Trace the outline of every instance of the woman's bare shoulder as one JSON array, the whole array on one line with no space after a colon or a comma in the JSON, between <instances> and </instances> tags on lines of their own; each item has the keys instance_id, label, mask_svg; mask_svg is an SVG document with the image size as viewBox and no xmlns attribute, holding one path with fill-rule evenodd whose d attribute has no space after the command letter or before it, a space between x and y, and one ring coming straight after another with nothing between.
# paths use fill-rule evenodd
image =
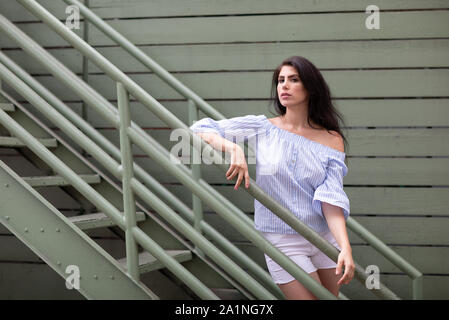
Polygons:
<instances>
[{"instance_id":1,"label":"woman's bare shoulder","mask_svg":"<svg viewBox=\"0 0 449 320\"><path fill-rule=\"evenodd\" d=\"M342 136L337 132L332 130L326 131L328 130L323 130L323 138L325 142L326 145L341 152L345 152L344 149L344 142Z\"/></svg>"}]
</instances>

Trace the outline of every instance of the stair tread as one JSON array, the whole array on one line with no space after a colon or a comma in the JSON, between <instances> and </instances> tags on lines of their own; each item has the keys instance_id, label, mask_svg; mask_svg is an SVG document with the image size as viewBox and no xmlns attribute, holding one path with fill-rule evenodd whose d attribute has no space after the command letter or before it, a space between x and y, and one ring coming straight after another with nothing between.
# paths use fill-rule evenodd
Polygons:
<instances>
[{"instance_id":1,"label":"stair tread","mask_svg":"<svg viewBox=\"0 0 449 320\"><path fill-rule=\"evenodd\" d=\"M15 137L5 136L0 136L0 147L25 147L26 145L19 139ZM41 143L46 147L48 147L52 148L57 147L57 140L53 138L40 138L39 141Z\"/></svg>"},{"instance_id":2,"label":"stair tread","mask_svg":"<svg viewBox=\"0 0 449 320\"><path fill-rule=\"evenodd\" d=\"M15 111L15 107L12 103L4 102L0 102L0 109L6 112L11 112Z\"/></svg>"},{"instance_id":3,"label":"stair tread","mask_svg":"<svg viewBox=\"0 0 449 320\"><path fill-rule=\"evenodd\" d=\"M55 175L57 176L42 176L26 177L22 177L31 187L37 186L60 186L71 185L61 176ZM101 177L97 174L80 174L79 177L83 179L86 183L92 184L101 183Z\"/></svg>"},{"instance_id":4,"label":"stair tread","mask_svg":"<svg viewBox=\"0 0 449 320\"><path fill-rule=\"evenodd\" d=\"M147 252L139 253L139 269L140 273L144 273L164 268L165 266L153 256ZM167 250L165 252L171 256L179 262L183 262L188 261L192 259L192 254L190 250ZM126 269L127 257L118 260L121 265Z\"/></svg>"},{"instance_id":5,"label":"stair tread","mask_svg":"<svg viewBox=\"0 0 449 320\"><path fill-rule=\"evenodd\" d=\"M70 216L69 220L83 230L112 226L116 225L112 219L104 213L98 213L88 214L71 217ZM136 222L146 221L146 215L142 212L136 212Z\"/></svg>"},{"instance_id":6,"label":"stair tread","mask_svg":"<svg viewBox=\"0 0 449 320\"><path fill-rule=\"evenodd\" d=\"M234 288L210 288L220 299L227 300L242 300L247 298L241 293L241 292Z\"/></svg>"}]
</instances>

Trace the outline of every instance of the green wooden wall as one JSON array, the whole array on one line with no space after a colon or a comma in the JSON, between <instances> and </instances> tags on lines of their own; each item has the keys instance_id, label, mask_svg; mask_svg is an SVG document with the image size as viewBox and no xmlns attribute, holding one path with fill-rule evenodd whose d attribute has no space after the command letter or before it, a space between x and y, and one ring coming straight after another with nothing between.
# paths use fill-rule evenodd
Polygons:
<instances>
[{"instance_id":1,"label":"green wooden wall","mask_svg":"<svg viewBox=\"0 0 449 320\"><path fill-rule=\"evenodd\" d=\"M321 70L330 87L337 106L346 119L345 131L349 141L347 155L349 171L344 180L345 190L351 200L351 215L424 273L424 298L448 299L449 293L449 162L449 3L445 1L380 0L375 3L381 10L379 31L365 28L366 8L372 1L341 0L243 0L192 0L148 1L90 0L91 8L194 91L204 98L227 117L255 114L269 114L268 103L272 70L285 58L294 55L301 55L309 59ZM187 103L182 97L91 26L89 36L89 42L180 118L187 123ZM0 1L0 13L17 23L20 28L44 46L76 73L82 75L82 56L14 1ZM380 267L382 280L402 297L411 298L411 282L403 273L380 256L363 241L351 233L354 256L362 265L376 264ZM81 100L25 54L11 41L0 34L0 45L6 54L19 63L75 110L81 113ZM169 141L170 129L135 100L131 103L133 119L165 146L170 147L174 143ZM213 167L203 166L203 176L251 216L253 212L252 199L242 190L235 192L222 173ZM148 159L141 150L135 149L135 160L187 203L191 203L190 193ZM219 228L242 248L263 264L263 257L236 231L222 224L219 217L206 207L206 219ZM89 83L109 100L116 103L115 84L97 68L90 63ZM90 110L87 117L92 124L118 144L118 133ZM38 1L62 20L66 20L65 3L54 0ZM350 298L372 298L359 284L353 283L345 289ZM11 259L8 252L1 251L0 266ZM74 32L82 36L82 26ZM23 274L30 265L23 263L23 270Z\"/></svg>"}]
</instances>

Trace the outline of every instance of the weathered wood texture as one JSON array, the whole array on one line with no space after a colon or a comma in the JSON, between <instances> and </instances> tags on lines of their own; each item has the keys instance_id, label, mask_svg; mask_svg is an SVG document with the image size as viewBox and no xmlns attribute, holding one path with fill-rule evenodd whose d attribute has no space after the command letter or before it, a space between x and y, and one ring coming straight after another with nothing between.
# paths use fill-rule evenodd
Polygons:
<instances>
[{"instance_id":1,"label":"weathered wood texture","mask_svg":"<svg viewBox=\"0 0 449 320\"><path fill-rule=\"evenodd\" d=\"M162 1L120 0L89 0L94 11L227 117L255 114L272 115L269 108L270 78L273 70L284 58L294 55L304 55L320 68L331 89L337 107L345 119L345 130L349 143L347 154L349 172L344 181L354 217L424 273L424 298L448 299L449 295L449 240L447 234L449 223L448 198L449 71L449 14L447 1L385 0L375 2L380 7L380 30L368 30L365 26L365 8L372 3L368 1L345 0L337 2L330 0L235 1L203 0L190 1L188 6L181 0ZM182 120L187 123L187 102L176 92L91 26L89 35L90 43ZM67 66L81 76L82 56L14 1L0 1L0 13L18 23L19 27L43 45ZM5 53L20 64L81 115L81 100L25 54L10 40L2 36L0 41ZM355 258L363 265L376 264L381 268L383 280L402 297L411 298L411 283L409 279L351 232ZM170 129L138 102L131 101L132 118L158 141L169 149L175 142L169 140ZM210 166L203 166L203 177L250 216L253 212L253 200L243 191L235 192L224 178L224 173ZM134 148L135 160L166 185L169 190L190 206L191 194L152 162L140 149ZM205 206L207 220L218 228L263 266L263 255ZM90 64L89 84L116 105L115 84L97 67ZM118 132L94 112L88 111L88 120L118 146ZM61 1L41 0L42 4L64 21L66 4ZM371 298L370 294L358 284L351 284L346 294L352 298ZM12 251L3 251L0 259L7 260ZM14 264L24 272L30 267L26 264ZM84 31L82 22L81 29L75 31L79 36Z\"/></svg>"}]
</instances>

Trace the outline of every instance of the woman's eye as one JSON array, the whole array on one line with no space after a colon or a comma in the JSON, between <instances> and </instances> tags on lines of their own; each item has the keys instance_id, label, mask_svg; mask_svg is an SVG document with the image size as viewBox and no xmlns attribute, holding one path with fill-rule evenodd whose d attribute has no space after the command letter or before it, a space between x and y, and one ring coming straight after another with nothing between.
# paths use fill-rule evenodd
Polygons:
<instances>
[{"instance_id":1,"label":"woman's eye","mask_svg":"<svg viewBox=\"0 0 449 320\"><path fill-rule=\"evenodd\" d=\"M299 81L299 79L297 78L291 78L292 81ZM283 79L278 79L278 82L282 82L285 80Z\"/></svg>"}]
</instances>

